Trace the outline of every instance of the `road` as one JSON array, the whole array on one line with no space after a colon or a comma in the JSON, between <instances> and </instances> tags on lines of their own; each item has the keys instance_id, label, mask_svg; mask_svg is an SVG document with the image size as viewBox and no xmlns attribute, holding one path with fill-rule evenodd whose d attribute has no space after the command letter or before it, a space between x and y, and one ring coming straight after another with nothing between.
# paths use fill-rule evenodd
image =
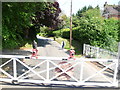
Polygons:
<instances>
[{"instance_id":1,"label":"road","mask_svg":"<svg viewBox=\"0 0 120 90\"><path fill-rule=\"evenodd\" d=\"M51 39L38 36L37 39L38 37L38 56L45 57L43 56L50 57L69 57L68 52L65 50L61 49L61 45L55 41ZM84 79L96 73L94 67L88 64L89 63L84 63L83 78ZM99 73L98 75L90 79L92 80L89 81L102 81L100 82L106 81L103 77L103 75L102 77ZM74 75L76 79L77 77L77 80L80 76L80 71L79 67L81 67L80 63L78 67L78 64L74 69L75 74ZM29 61L27 60L25 61L28 65L32 66L36 66L35 65L41 62L42 61L38 60L32 61L33 60ZM45 64L42 66L40 67L42 67L41 70L44 70L45 68ZM56 62L57 64L60 62ZM106 74L105 72L104 74Z\"/></svg>"},{"instance_id":2,"label":"road","mask_svg":"<svg viewBox=\"0 0 120 90\"><path fill-rule=\"evenodd\" d=\"M42 57L46 56L44 57L69 57L69 55L67 51L63 49L61 49L61 45L53 40L51 39L45 38L38 36L38 56ZM83 79L85 79L90 76L96 73L94 67L90 64L88 63L84 63L83 75ZM33 67L39 63L43 61L39 60L24 60L24 63L28 65L29 67ZM81 64L80 64L75 67L77 68L74 68L74 77L78 79L79 77L80 79L80 71L79 67L81 67ZM98 74L98 75L90 79L90 81L95 82L93 81L97 81L101 80L99 81L103 82L106 80L102 77L104 76L102 76ZM47 67L44 67L47 65L45 64L42 65L36 69L36 71L43 70ZM38 79L38 77L36 76L32 77L29 77L33 79ZM50 71L53 73L49 76L52 77L54 76L54 74L53 72L55 71ZM42 77L43 75L43 77L47 75L44 73L43 73ZM50 68L51 67L55 66L51 64ZM110 76L107 78L111 80L110 77L112 76ZM21 86L23 85L24 88L24 85L25 84L21 84ZM60 62L56 61L57 64ZM3 84L3 87L6 87L6 85L4 86ZM10 87L10 86L13 87L10 85L7 86ZM105 73L103 74L107 74L109 73ZM71 63L74 64L76 63ZM29 74L31 74L30 72Z\"/></svg>"},{"instance_id":3,"label":"road","mask_svg":"<svg viewBox=\"0 0 120 90\"><path fill-rule=\"evenodd\" d=\"M62 49L60 44L55 41L51 39L38 36L37 35L38 41L38 55L41 56L54 57L68 57L69 56L67 52L68 51L66 51Z\"/></svg>"}]
</instances>

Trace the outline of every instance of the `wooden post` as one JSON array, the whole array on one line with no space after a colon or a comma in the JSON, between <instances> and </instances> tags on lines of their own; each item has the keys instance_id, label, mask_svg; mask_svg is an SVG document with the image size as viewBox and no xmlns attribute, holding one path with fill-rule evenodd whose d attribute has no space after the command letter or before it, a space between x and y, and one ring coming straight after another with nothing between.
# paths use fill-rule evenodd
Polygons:
<instances>
[{"instance_id":1,"label":"wooden post","mask_svg":"<svg viewBox=\"0 0 120 90\"><path fill-rule=\"evenodd\" d=\"M70 18L70 44L69 48L71 48L72 44L72 0L71 1L71 5Z\"/></svg>"}]
</instances>

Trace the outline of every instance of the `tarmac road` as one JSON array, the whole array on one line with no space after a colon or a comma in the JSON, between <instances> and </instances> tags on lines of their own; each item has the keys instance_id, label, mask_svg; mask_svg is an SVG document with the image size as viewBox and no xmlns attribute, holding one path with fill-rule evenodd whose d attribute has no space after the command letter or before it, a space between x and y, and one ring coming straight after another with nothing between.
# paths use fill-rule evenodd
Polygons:
<instances>
[{"instance_id":1,"label":"tarmac road","mask_svg":"<svg viewBox=\"0 0 120 90\"><path fill-rule=\"evenodd\" d=\"M42 57L46 56L44 57L69 57L69 56L68 52L64 49L62 49L60 44L55 41L51 39L38 36L37 35L38 41L38 56ZM85 79L90 76L96 73L96 72L93 66L91 65L88 64L90 63L84 63L83 75L83 79ZM89 80L93 82L95 81L99 81L103 82L107 80L101 75L99 74L94 77ZM80 78L80 68L78 68L82 65L78 65L74 68L75 78ZM34 66L40 62L42 62L38 60L34 61L34 60L32 61L25 61L25 63L30 64L28 65ZM108 73L104 73L105 76L105 74L107 75L109 74L109 76L107 78L111 80L111 76L113 75L110 74ZM43 66L40 67L42 67L41 70L44 70L45 68L44 64ZM59 61L55 62L58 63L58 62Z\"/></svg>"},{"instance_id":2,"label":"tarmac road","mask_svg":"<svg viewBox=\"0 0 120 90\"><path fill-rule=\"evenodd\" d=\"M51 39L46 38L38 36L37 35L38 41L38 56L45 57L43 56L52 57L69 57L69 55L67 51L62 49L60 44L59 44L53 40ZM84 79L89 76L94 74L95 72L93 68L89 68L92 67L92 66L87 63L85 63L84 66L84 74L83 75ZM34 60L28 61L30 60L26 60L23 62L30 66L34 66L40 62L39 60ZM105 81L105 79L99 75L98 76L93 78L92 81L97 80ZM10 88L14 87L14 85L10 85L6 86L8 85L4 85L1 87L12 87ZM75 72L79 72L81 71L77 68L76 67ZM29 85L26 87L35 87L33 86ZM79 78L78 76L80 76L76 74L75 76ZM26 86L27 85L22 85L22 87ZM44 69L44 67L40 68L43 69ZM37 87L39 86L34 86ZM16 85L15 87L17 87Z\"/></svg>"},{"instance_id":3,"label":"tarmac road","mask_svg":"<svg viewBox=\"0 0 120 90\"><path fill-rule=\"evenodd\" d=\"M38 41L38 55L41 56L54 57L68 57L69 56L67 51L66 51L62 49L60 44L55 41L51 39L38 36L37 35Z\"/></svg>"}]
</instances>

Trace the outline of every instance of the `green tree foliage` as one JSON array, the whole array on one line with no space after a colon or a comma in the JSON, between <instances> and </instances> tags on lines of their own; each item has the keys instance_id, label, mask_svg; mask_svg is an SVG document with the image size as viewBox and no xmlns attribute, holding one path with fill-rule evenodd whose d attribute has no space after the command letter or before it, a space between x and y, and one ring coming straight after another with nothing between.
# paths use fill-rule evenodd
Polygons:
<instances>
[{"instance_id":1,"label":"green tree foliage","mask_svg":"<svg viewBox=\"0 0 120 90\"><path fill-rule=\"evenodd\" d=\"M89 7L84 6L81 10L80 8L76 14L76 16L81 17L83 16L82 13L85 12L90 9L94 9L93 8L92 6L87 6Z\"/></svg>"},{"instance_id":2,"label":"green tree foliage","mask_svg":"<svg viewBox=\"0 0 120 90\"><path fill-rule=\"evenodd\" d=\"M25 27L29 26L30 24L30 18L27 17L30 17L30 13L27 13L30 11L26 8L29 7L29 3L8 3L4 2L2 5L3 12L2 15L2 28L3 44L3 48L15 47L20 46L22 42L24 42L23 38L24 36Z\"/></svg>"},{"instance_id":3,"label":"green tree foliage","mask_svg":"<svg viewBox=\"0 0 120 90\"><path fill-rule=\"evenodd\" d=\"M77 15L73 17L73 27L74 25L73 30L73 39L77 40L83 44L85 43L88 44L95 46L96 46L106 49L113 51L117 51L118 39L119 39L118 34L119 30L118 29L118 21L114 19L110 18L112 19L106 19L101 16L100 12L99 7L94 7L96 8L90 9L82 13L82 17L80 17ZM61 34L62 34L62 37L69 38L69 29L63 29ZM56 30L57 35L60 35L58 34L59 30L58 33Z\"/></svg>"},{"instance_id":4,"label":"green tree foliage","mask_svg":"<svg viewBox=\"0 0 120 90\"><path fill-rule=\"evenodd\" d=\"M69 22L70 24L69 19L70 21L69 17L68 17L63 13L61 13L59 17L61 19L62 23L60 27L60 29L64 28L68 28L70 26Z\"/></svg>"},{"instance_id":5,"label":"green tree foliage","mask_svg":"<svg viewBox=\"0 0 120 90\"><path fill-rule=\"evenodd\" d=\"M119 37L119 28L118 30L119 26L118 21L112 18L110 19L108 19L104 20L104 24L103 29L105 30L102 30L102 37L104 37L104 41L103 48L105 45L105 48L110 50L113 51L117 51L118 47Z\"/></svg>"},{"instance_id":6,"label":"green tree foliage","mask_svg":"<svg viewBox=\"0 0 120 90\"><path fill-rule=\"evenodd\" d=\"M38 2L40 3L36 2L3 2L2 5L2 37L3 41L2 39L3 48L15 48L19 47L24 44L29 41L27 40L31 40L35 39L37 31L36 30L42 26L46 25L45 26L53 28L53 29L57 27L59 22L61 21L57 18L59 14L61 11L57 2Z\"/></svg>"},{"instance_id":7,"label":"green tree foliage","mask_svg":"<svg viewBox=\"0 0 120 90\"><path fill-rule=\"evenodd\" d=\"M108 49L112 51L117 51L118 34L118 21L113 19L105 19L100 16L101 15L100 12L99 8L93 8L95 9L91 9L87 11L84 14L83 12L83 17L80 18L79 20L80 20L79 24L80 26L79 31L80 35L79 39L80 37L80 41L82 41L82 43L88 43L92 45L101 47L102 48Z\"/></svg>"},{"instance_id":8,"label":"green tree foliage","mask_svg":"<svg viewBox=\"0 0 120 90\"><path fill-rule=\"evenodd\" d=\"M58 26L61 22L62 21L58 18L56 17L58 17L60 12L61 12L61 9L59 7L59 3L58 2L54 2L54 3L49 2L47 3L45 8L41 10L37 10L35 13L35 15L32 20L33 24L37 25L37 27L40 26L44 26L44 25L48 27L49 27L54 30L54 29L58 28Z\"/></svg>"}]
</instances>

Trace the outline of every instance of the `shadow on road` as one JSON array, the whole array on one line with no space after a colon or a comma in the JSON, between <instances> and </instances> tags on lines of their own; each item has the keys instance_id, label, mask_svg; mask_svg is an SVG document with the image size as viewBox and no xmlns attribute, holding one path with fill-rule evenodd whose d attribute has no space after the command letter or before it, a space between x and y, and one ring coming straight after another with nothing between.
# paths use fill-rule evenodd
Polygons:
<instances>
[{"instance_id":1,"label":"shadow on road","mask_svg":"<svg viewBox=\"0 0 120 90\"><path fill-rule=\"evenodd\" d=\"M50 40L48 39L38 39L38 47L45 47L47 45L51 45L50 42Z\"/></svg>"},{"instance_id":2,"label":"shadow on road","mask_svg":"<svg viewBox=\"0 0 120 90\"><path fill-rule=\"evenodd\" d=\"M87 86L83 85L77 86L71 85L67 86L69 85L59 84L60 85L56 84L47 84L39 83L41 84L27 83L20 83L16 85L9 83L4 83L1 85L11 85L12 88L16 88L18 86L20 89L22 86L22 90L25 86L25 88L27 88L27 87L32 89L36 87L37 88L34 90L36 90L38 88L40 88L44 87L44 89L47 88L47 90L51 88L55 88L55 90L59 90L61 87L61 90L64 90L66 87L66 89L69 88L71 90L77 90L75 89L79 90L80 88L84 88L82 90L85 88L88 89L96 89L94 90L98 89L102 90L101 89L103 90L108 89L106 90L111 89L109 90L118 89L115 87L111 87L97 86ZM2 90L6 90L7 89L3 88ZM10 86L9 88L7 90L9 90ZM10 89L13 90L15 89ZM63 88L64 89L62 89L62 88ZM25 90L26 90L27 89L25 89Z\"/></svg>"},{"instance_id":3,"label":"shadow on road","mask_svg":"<svg viewBox=\"0 0 120 90\"><path fill-rule=\"evenodd\" d=\"M16 49L12 50L2 50L2 54L5 55L31 55L32 54L30 50L25 50Z\"/></svg>"}]
</instances>

